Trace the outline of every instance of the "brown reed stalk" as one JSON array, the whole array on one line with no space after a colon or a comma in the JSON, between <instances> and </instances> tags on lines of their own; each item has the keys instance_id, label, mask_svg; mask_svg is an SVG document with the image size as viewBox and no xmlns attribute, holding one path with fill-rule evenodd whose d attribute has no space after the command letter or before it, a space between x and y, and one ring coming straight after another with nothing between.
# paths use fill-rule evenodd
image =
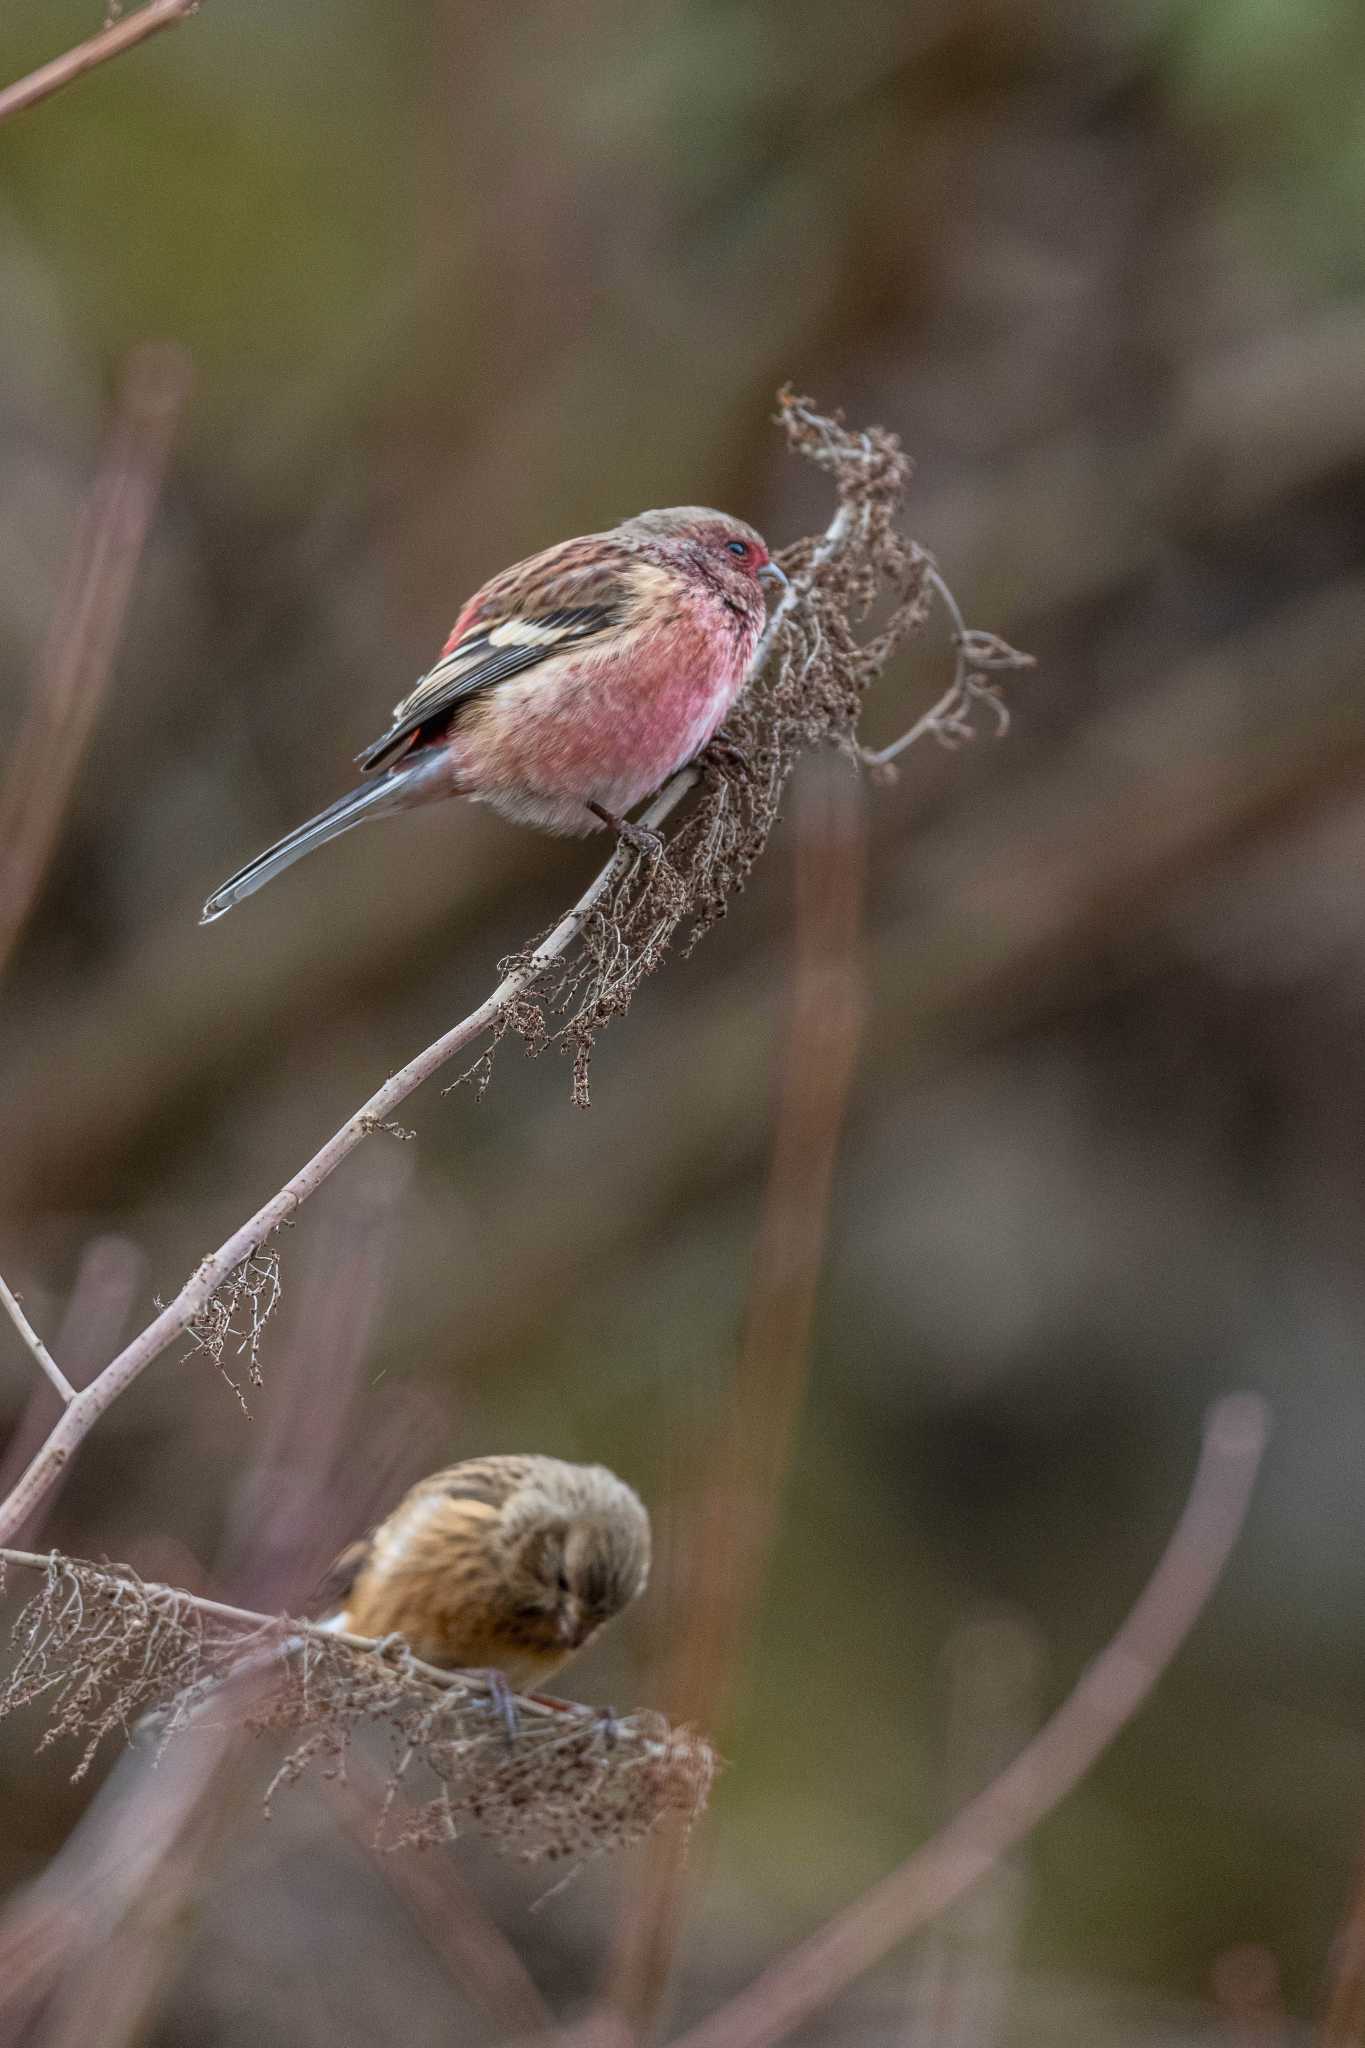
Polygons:
<instances>
[{"instance_id":1,"label":"brown reed stalk","mask_svg":"<svg viewBox=\"0 0 1365 2048\"><path fill-rule=\"evenodd\" d=\"M702 1463L707 1478L683 1546L693 1565L671 1636L680 1646L663 1691L672 1711L715 1732L725 1725L769 1567L784 1484L807 1387L810 1335L828 1222L830 1193L866 1006L861 917L867 847L863 791L845 763L823 759L799 782L794 835L794 956L789 1018L768 1174L739 1359ZM646 2038L657 2023L685 1912L685 1840L665 1833L652 1845L643 1881L632 1894L608 1972L603 2020L615 2019L634 2041Z\"/></svg>"},{"instance_id":2,"label":"brown reed stalk","mask_svg":"<svg viewBox=\"0 0 1365 2048\"><path fill-rule=\"evenodd\" d=\"M100 467L80 513L53 619L40 659L27 715L11 752L0 796L0 970L5 964L32 908L55 846L74 782L114 667L138 567L154 515L172 440L189 393L189 361L178 347L148 343L133 350L128 359Z\"/></svg>"},{"instance_id":3,"label":"brown reed stalk","mask_svg":"<svg viewBox=\"0 0 1365 2048\"><path fill-rule=\"evenodd\" d=\"M1083 1674L1073 1691L1010 1765L902 1865L761 1974L752 1984L676 2040L672 2048L770 2048L973 1886L1067 1796L1141 1706L1172 1660L1217 1587L1242 1526L1270 1428L1266 1404L1255 1394L1234 1394L1215 1403L1207 1415L1201 1454L1183 1513L1149 1581L1115 1636Z\"/></svg>"}]
</instances>

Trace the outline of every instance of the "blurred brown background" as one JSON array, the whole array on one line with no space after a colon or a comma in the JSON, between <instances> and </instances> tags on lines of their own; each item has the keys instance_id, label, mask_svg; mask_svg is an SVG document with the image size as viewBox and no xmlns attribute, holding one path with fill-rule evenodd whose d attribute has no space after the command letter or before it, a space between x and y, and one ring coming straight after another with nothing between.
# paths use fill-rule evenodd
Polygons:
<instances>
[{"instance_id":1,"label":"blurred brown background","mask_svg":"<svg viewBox=\"0 0 1365 2048\"><path fill-rule=\"evenodd\" d=\"M1112 5L532 4L222 1L0 130L0 744L17 735L126 350L150 336L180 343L195 377L118 663L39 904L7 972L0 1015L0 1267L82 1377L393 1068L485 993L498 960L576 896L598 856L454 805L352 835L208 931L197 908L223 875L334 794L480 578L554 538L674 500L725 505L784 543L828 518L819 478L781 453L770 401L782 378L900 434L920 464L911 517L968 613L1037 654L1006 743L911 753L898 787L869 791L872 1008L838 1175L808 1407L683 1960L679 2008L697 2013L903 1854L1068 1685L1136 1593L1184 1493L1205 1403L1233 1385L1266 1393L1277 1429L1250 1527L1213 1609L1148 1710L991 1894L872 1979L820 2032L952 2044L1286 2040L1320 2007L1365 1809L1365 1043L1365 709L1358 680L1365 629L1365 16L1351 0L1118 0ZM208 1361L160 1361L93 1437L37 1539L251 1599L298 1600L321 1559L416 1470L488 1448L605 1458L640 1485L667 1539L682 1470L731 1371L763 1181L791 942L790 844L781 830L749 892L693 960L674 962L598 1048L591 1113L570 1110L566 1062L504 1048L487 1099L427 1091L410 1109L418 1141L371 1145L290 1231L250 1423ZM484 2026L318 1790L296 1790L269 1829L255 1821L256 1758L190 1880L131 2040L437 2042ZM604 1865L530 1916L541 1881L470 1856L471 1872L558 2011L590 1996L629 1867ZM40 1871L89 1797L17 1722L0 1741L0 1881ZM581 1671L585 1696L633 1705L658 1685L661 1606L651 1599ZM99 25L82 0L5 9L0 76L16 76ZM941 636L903 657L869 712L869 737L891 736L944 682ZM29 1362L0 1327L0 1428L31 1428ZM986 1681L959 1695L984 1625Z\"/></svg>"}]
</instances>

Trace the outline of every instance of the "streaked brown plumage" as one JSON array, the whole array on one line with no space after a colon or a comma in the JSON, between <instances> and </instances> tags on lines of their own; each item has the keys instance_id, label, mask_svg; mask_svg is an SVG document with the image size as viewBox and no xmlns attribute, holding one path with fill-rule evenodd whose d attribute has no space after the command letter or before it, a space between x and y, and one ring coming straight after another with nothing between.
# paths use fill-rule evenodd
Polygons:
<instances>
[{"instance_id":1,"label":"streaked brown plumage","mask_svg":"<svg viewBox=\"0 0 1365 2048\"><path fill-rule=\"evenodd\" d=\"M518 1691L542 1683L588 1643L603 1625L643 1591L650 1563L649 1517L635 1492L604 1467L571 1464L547 1456L513 1455L471 1459L431 1475L415 1485L374 1533L342 1554L319 1597L331 1626L374 1639L400 1633L418 1657L443 1668L496 1669Z\"/></svg>"}]
</instances>

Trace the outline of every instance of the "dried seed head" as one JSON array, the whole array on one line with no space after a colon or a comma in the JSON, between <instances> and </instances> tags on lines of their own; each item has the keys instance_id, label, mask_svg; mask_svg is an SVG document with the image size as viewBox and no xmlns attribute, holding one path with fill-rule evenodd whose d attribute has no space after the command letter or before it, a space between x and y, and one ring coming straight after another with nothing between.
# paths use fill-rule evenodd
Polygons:
<instances>
[{"instance_id":1,"label":"dried seed head","mask_svg":"<svg viewBox=\"0 0 1365 2048\"><path fill-rule=\"evenodd\" d=\"M53 1554L41 1584L13 1625L14 1662L0 1693L0 1715L38 1704L48 1720L39 1747L67 1738L83 1744L74 1775L84 1775L102 1738L115 1731L130 1736L139 1720L156 1710L162 1742L211 1713L259 1732L278 1731L297 1737L267 1789L266 1802L313 1767L342 1772L351 1742L370 1729L388 1735L392 1757L379 1837L388 1848L435 1843L470 1828L518 1859L585 1859L640 1839L671 1818L690 1825L704 1809L715 1768L715 1756L703 1738L648 1712L618 1718L575 1703L515 1702L513 1718L479 1674L440 1673L420 1664L401 1647L379 1655L285 1618L235 1616L174 1588L145 1582L127 1567L102 1566Z\"/></svg>"}]
</instances>

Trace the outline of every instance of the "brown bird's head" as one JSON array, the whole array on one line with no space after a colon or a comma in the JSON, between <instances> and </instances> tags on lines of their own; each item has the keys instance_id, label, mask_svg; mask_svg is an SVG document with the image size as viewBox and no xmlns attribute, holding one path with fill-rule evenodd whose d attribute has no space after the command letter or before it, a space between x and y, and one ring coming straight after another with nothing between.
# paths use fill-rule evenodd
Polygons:
<instances>
[{"instance_id":1,"label":"brown bird's head","mask_svg":"<svg viewBox=\"0 0 1365 2048\"><path fill-rule=\"evenodd\" d=\"M647 558L701 578L746 611L762 611L760 583L769 582L785 586L788 578L772 560L766 541L753 527L730 515L706 507L686 506L647 511L623 522L615 532Z\"/></svg>"},{"instance_id":2,"label":"brown bird's head","mask_svg":"<svg viewBox=\"0 0 1365 2048\"><path fill-rule=\"evenodd\" d=\"M571 1466L548 1459L504 1504L499 1532L506 1560L505 1592L526 1634L570 1651L582 1648L600 1628L645 1590L650 1562L650 1527L647 1513L635 1492L602 1466Z\"/></svg>"}]
</instances>

